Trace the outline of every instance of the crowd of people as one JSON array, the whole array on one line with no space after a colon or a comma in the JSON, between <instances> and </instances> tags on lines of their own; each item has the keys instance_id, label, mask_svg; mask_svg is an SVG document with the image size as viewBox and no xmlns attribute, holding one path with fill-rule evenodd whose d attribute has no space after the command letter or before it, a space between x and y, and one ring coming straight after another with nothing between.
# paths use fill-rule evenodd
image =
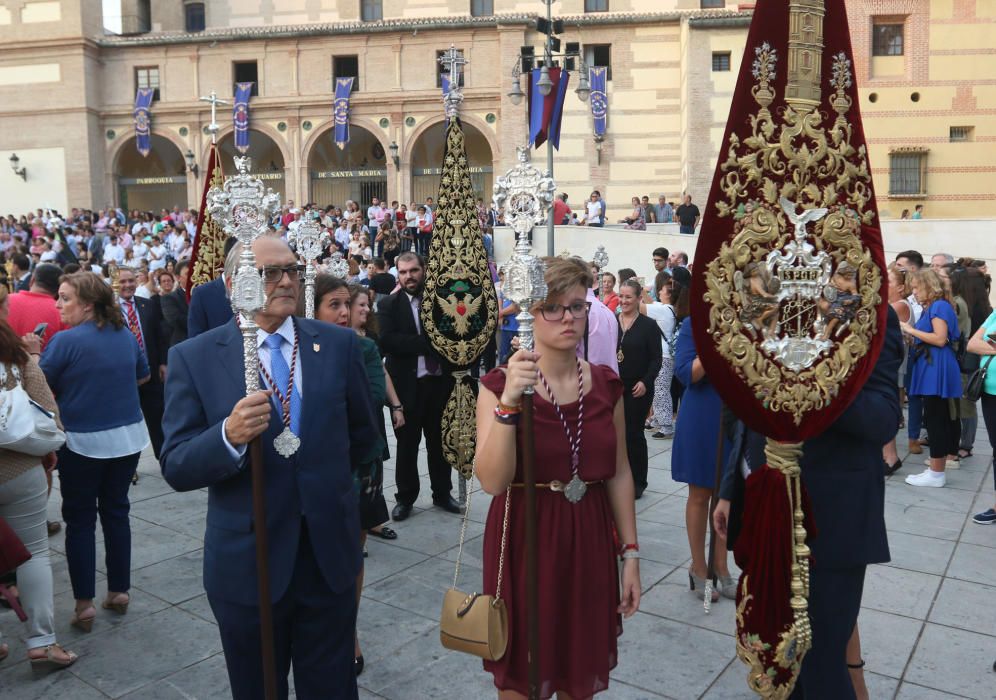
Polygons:
<instances>
[{"instance_id":1,"label":"crowd of people","mask_svg":"<svg viewBox=\"0 0 996 700\"><path fill-rule=\"evenodd\" d=\"M28 656L38 668L64 668L78 659L56 641L47 536L62 525L45 521L45 505L54 472L60 480L67 560L75 602L71 625L84 633L102 622L97 607L116 615L128 614L131 546L128 493L142 451L149 447L175 489L209 488L204 582L229 660L258 654L259 636L252 557L251 482L245 459L247 443L263 435L267 465L298 465L267 481L278 669L293 661L298 695L323 687L331 668L352 688L364 665L355 623L362 588L364 540L405 536L388 526L415 516L420 487L418 454L424 439L433 506L460 514L442 442L442 417L453 383L420 323L433 210L431 199L423 205L317 208L286 206L253 247L270 302L257 318L261 383L266 392L247 396L226 366L242 367L242 344L228 297L241 248L231 239L226 245L224 275L185 294L196 212L74 211L64 218L49 210L0 222L1 253L11 273L0 289L0 364L4 389L20 384L35 402L58 416L66 444L42 458L0 451L0 512L33 555L7 584L29 616ZM551 438L537 445L542 638L572 653L544 655L541 692L587 697L606 688L622 623L640 604L639 547L634 505L648 488L648 440L673 440L671 476L689 487L685 510L691 599L705 597L707 578L714 577L713 601L737 596L725 546L707 548L709 522L728 545L736 540L744 476L764 462L763 445L726 410L697 356L690 315L691 267L687 253L657 247L643 277L630 268L612 272L574 257L546 260L547 298L533 307L535 349L516 349L518 306L504 295L502 273L492 266L500 301L499 328L479 366L476 474L493 499L484 537L484 591L504 597L512 620L509 652L486 665L500 690L523 694L528 686L522 540L522 482L518 419L523 391L536 390L536 426ZM889 266L889 335L872 377L852 407L804 453L803 473L819 525L810 607L815 635L833 642L813 648L803 665L802 686L823 683L864 696L857 619L865 566L889 559L880 494L885 478L903 467L894 441L905 402L910 454L929 453L925 470L905 477L910 486L945 486L945 473L972 455L978 420L975 402L964 399L968 379L996 353L996 316L989 304L990 278L984 261L904 251ZM316 280L315 321L303 320L302 263L286 239L309 216L334 234L335 245L354 263L344 280L322 269ZM262 682L259 665L228 663L234 696L250 698ZM674 216L694 229L700 215L660 201L658 211L644 198L634 201L633 219ZM980 405L991 443L996 439L996 371L986 375ZM389 509L383 467L388 457L385 416L396 437L394 506ZM828 441L854 457L852 483L823 462ZM107 590L97 606L95 546L98 519L107 553ZM285 430L301 438L292 458L272 445ZM485 237L501 217L478 203ZM585 207L585 219L605 215L597 191ZM980 525L996 522L996 506L973 516ZM852 557L838 555L845 539Z\"/></svg>"}]
</instances>

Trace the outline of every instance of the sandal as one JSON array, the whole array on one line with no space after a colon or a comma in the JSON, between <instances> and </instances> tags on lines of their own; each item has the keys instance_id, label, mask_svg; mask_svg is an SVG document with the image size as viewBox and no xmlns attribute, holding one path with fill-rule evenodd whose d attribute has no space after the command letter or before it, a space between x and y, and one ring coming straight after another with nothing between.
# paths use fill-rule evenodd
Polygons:
<instances>
[{"instance_id":1,"label":"sandal","mask_svg":"<svg viewBox=\"0 0 996 700\"><path fill-rule=\"evenodd\" d=\"M385 540L396 540L398 537L397 532L385 525L379 530L372 529L368 530L368 534Z\"/></svg>"},{"instance_id":2,"label":"sandal","mask_svg":"<svg viewBox=\"0 0 996 700\"><path fill-rule=\"evenodd\" d=\"M109 597L103 601L102 608L106 610L112 610L117 613L122 615L126 614L130 601L130 597L127 593L117 594L114 598Z\"/></svg>"},{"instance_id":3,"label":"sandal","mask_svg":"<svg viewBox=\"0 0 996 700\"><path fill-rule=\"evenodd\" d=\"M958 460L969 458L973 456L972 450L963 449L959 449L958 454Z\"/></svg>"},{"instance_id":4,"label":"sandal","mask_svg":"<svg viewBox=\"0 0 996 700\"><path fill-rule=\"evenodd\" d=\"M0 661L6 659L9 654L9 646L5 643L0 644Z\"/></svg>"},{"instance_id":5,"label":"sandal","mask_svg":"<svg viewBox=\"0 0 996 700\"><path fill-rule=\"evenodd\" d=\"M59 644L53 644L42 648L45 652L45 655L40 657L31 657L30 652L35 650L29 650L29 660L31 664L32 670L35 674L45 673L66 668L74 664L78 660L78 655L71 651L63 649ZM55 655L56 650L64 653L66 657L60 657Z\"/></svg>"},{"instance_id":6,"label":"sandal","mask_svg":"<svg viewBox=\"0 0 996 700\"><path fill-rule=\"evenodd\" d=\"M96 610L92 605L82 611L74 613L70 625L87 633L91 632L96 615ZM81 617L81 612L86 613L93 610L92 614L85 617Z\"/></svg>"}]
</instances>

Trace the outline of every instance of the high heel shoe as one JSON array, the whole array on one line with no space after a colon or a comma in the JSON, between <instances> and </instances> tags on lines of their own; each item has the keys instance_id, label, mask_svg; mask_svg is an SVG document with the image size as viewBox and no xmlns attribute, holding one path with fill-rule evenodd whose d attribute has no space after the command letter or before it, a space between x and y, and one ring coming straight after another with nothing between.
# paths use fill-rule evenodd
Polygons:
<instances>
[{"instance_id":1,"label":"high heel shoe","mask_svg":"<svg viewBox=\"0 0 996 700\"><path fill-rule=\"evenodd\" d=\"M71 626L75 627L86 633L91 632L96 615L95 607L91 606L81 611L85 613L92 610L93 614L87 617L80 617L80 612L74 613L71 622Z\"/></svg>"},{"instance_id":2,"label":"high heel shoe","mask_svg":"<svg viewBox=\"0 0 996 700\"><path fill-rule=\"evenodd\" d=\"M732 576L728 575L718 577L719 586L721 595L727 599L736 600L737 592L737 582Z\"/></svg>"},{"instance_id":3,"label":"high heel shoe","mask_svg":"<svg viewBox=\"0 0 996 700\"><path fill-rule=\"evenodd\" d=\"M52 671L64 669L72 665L77 661L78 657L74 652L64 649L57 644L44 647L45 656L36 658L29 655L29 658L32 670L35 675L43 675ZM55 656L53 652L55 650L65 652L66 658L60 658Z\"/></svg>"},{"instance_id":4,"label":"high heel shoe","mask_svg":"<svg viewBox=\"0 0 996 700\"><path fill-rule=\"evenodd\" d=\"M704 600L705 594L705 587L706 579L695 576L690 570L689 572L689 588L696 596L700 600ZM713 589L711 598L714 603L719 600L719 591L714 588Z\"/></svg>"},{"instance_id":5,"label":"high heel shoe","mask_svg":"<svg viewBox=\"0 0 996 700\"><path fill-rule=\"evenodd\" d=\"M130 597L124 600L124 602L116 602L109 598L104 600L101 607L106 610L111 610L119 614L123 615L127 613L128 608L130 601Z\"/></svg>"},{"instance_id":6,"label":"high heel shoe","mask_svg":"<svg viewBox=\"0 0 996 700\"><path fill-rule=\"evenodd\" d=\"M354 662L355 675L357 676L361 675L364 669L364 658L362 654L355 657Z\"/></svg>"}]
</instances>

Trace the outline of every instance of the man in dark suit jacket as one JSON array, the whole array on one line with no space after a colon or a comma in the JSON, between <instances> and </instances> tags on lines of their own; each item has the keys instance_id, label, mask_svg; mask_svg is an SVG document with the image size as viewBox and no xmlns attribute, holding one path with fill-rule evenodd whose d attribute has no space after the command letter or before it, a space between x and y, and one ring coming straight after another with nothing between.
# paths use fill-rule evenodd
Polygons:
<instances>
[{"instance_id":1,"label":"man in dark suit jacket","mask_svg":"<svg viewBox=\"0 0 996 700\"><path fill-rule=\"evenodd\" d=\"M163 443L162 419L164 410L163 387L166 375L166 361L167 341L159 296L146 299L136 296L137 279L133 268L120 267L118 276L120 305L126 324L135 334L140 346L145 352L151 374L150 380L139 387L139 396L142 413L145 418L155 456L159 459ZM131 315L133 307L139 324L136 330Z\"/></svg>"},{"instance_id":2,"label":"man in dark suit jacket","mask_svg":"<svg viewBox=\"0 0 996 700\"><path fill-rule=\"evenodd\" d=\"M452 377L441 372L441 359L435 352L421 327L419 316L424 288L424 268L421 258L413 252L401 253L396 261L401 289L379 303L377 316L380 329L380 348L386 360L386 367L405 412L405 425L395 431L397 442L396 468L397 504L391 514L396 522L410 517L420 489L417 458L421 438L425 435L433 504L449 512L460 513L459 505L452 497L451 467L443 457L441 429L442 414L454 383Z\"/></svg>"},{"instance_id":3,"label":"man in dark suit jacket","mask_svg":"<svg viewBox=\"0 0 996 700\"><path fill-rule=\"evenodd\" d=\"M177 263L176 270L180 283L173 291L160 297L164 321L168 332L167 349L187 339L187 329L189 306L185 291L186 281L185 273L190 269L186 260Z\"/></svg>"},{"instance_id":4,"label":"man in dark suit jacket","mask_svg":"<svg viewBox=\"0 0 996 700\"><path fill-rule=\"evenodd\" d=\"M31 267L30 260L26 255L18 253L12 256L11 260L13 265L12 278L16 292L28 291L30 288L31 277L30 268Z\"/></svg>"},{"instance_id":5,"label":"man in dark suit jacket","mask_svg":"<svg viewBox=\"0 0 996 700\"><path fill-rule=\"evenodd\" d=\"M225 278L222 276L212 281L198 286L193 289L190 300L187 323L188 338L192 338L214 328L224 325L233 318L231 303L227 295Z\"/></svg>"},{"instance_id":6,"label":"man in dark suit jacket","mask_svg":"<svg viewBox=\"0 0 996 700\"><path fill-rule=\"evenodd\" d=\"M295 256L281 239L264 235L254 245L257 267L263 269L269 304L257 316L260 367L265 389L287 391L287 385L274 387L267 377L294 378L286 421L301 441L297 451L287 459L274 450L274 440L285 428L284 409L275 391L258 391L246 397L242 336L234 321L171 348L166 395L166 440L161 464L165 480L178 491L209 488L203 583L220 631L234 699L263 698L254 530L263 525L253 521L251 474L246 456L248 442L261 436L265 466L269 578L274 621L275 653L280 698L288 697L287 673L292 662L298 698L357 698L353 651L356 610L355 578L360 569L358 497L353 487L351 467L380 440L357 336L347 329L294 317L300 290Z\"/></svg>"},{"instance_id":7,"label":"man in dark suit jacket","mask_svg":"<svg viewBox=\"0 0 996 700\"><path fill-rule=\"evenodd\" d=\"M890 558L884 518L884 465L881 448L897 434L901 413L896 379L904 351L897 315L890 307L883 347L869 378L851 404L824 433L805 442L801 463L803 481L810 498L818 535L809 542L813 555L809 602L809 612L813 633L813 647L803 659L801 674L792 698L842 700L856 697L846 663L846 647L857 622L867 564L887 562ZM737 421L734 431L734 446L720 490L720 499L713 517L717 533L726 537L731 550L739 530L744 504L744 466L751 472L764 464L764 437L746 429Z\"/></svg>"}]
</instances>

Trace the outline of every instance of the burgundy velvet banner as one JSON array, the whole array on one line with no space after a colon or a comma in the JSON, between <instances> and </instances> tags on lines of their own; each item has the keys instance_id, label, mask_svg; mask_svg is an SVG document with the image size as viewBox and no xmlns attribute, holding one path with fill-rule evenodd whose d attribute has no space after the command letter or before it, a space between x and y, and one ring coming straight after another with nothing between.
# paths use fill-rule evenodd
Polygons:
<instances>
[{"instance_id":1,"label":"burgundy velvet banner","mask_svg":"<svg viewBox=\"0 0 996 700\"><path fill-rule=\"evenodd\" d=\"M762 0L757 3L695 255L692 295L693 324L698 356L723 399L750 428L780 441L804 441L827 428L856 396L872 368L882 344L887 308L887 283L880 230L860 114L844 0ZM803 357L805 351L772 351L778 341L795 332L797 345L817 355L798 371L786 371L785 356ZM810 268L772 265L770 256L786 255L794 238L801 241L798 260L811 260ZM785 289L809 289L786 298Z\"/></svg>"}]
</instances>

